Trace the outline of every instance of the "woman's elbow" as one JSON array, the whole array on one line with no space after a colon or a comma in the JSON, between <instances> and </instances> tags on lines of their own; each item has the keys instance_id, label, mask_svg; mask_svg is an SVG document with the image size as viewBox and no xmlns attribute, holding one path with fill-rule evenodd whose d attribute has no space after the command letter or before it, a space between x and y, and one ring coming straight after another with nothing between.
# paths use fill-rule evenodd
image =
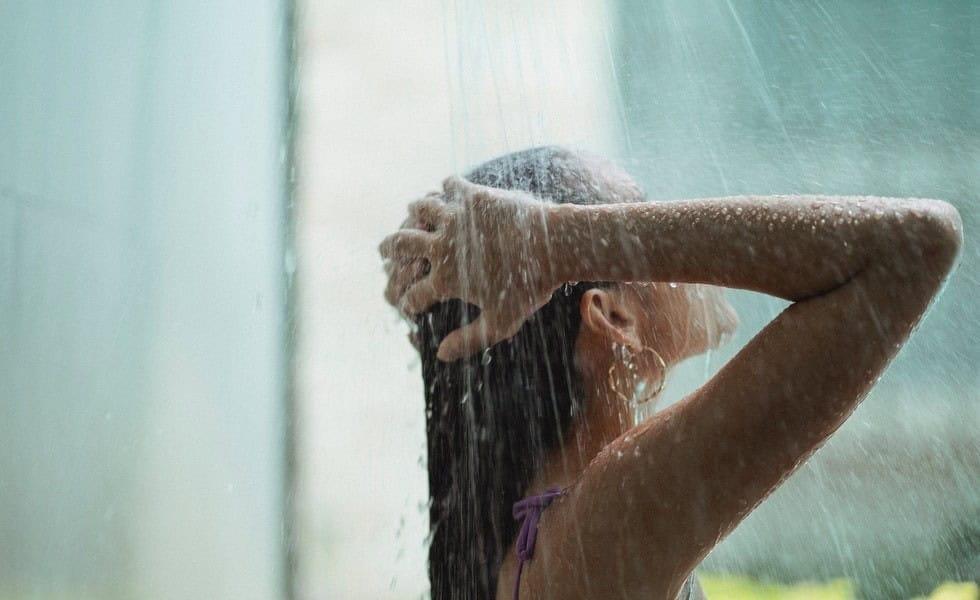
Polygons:
<instances>
[{"instance_id":1,"label":"woman's elbow","mask_svg":"<svg viewBox=\"0 0 980 600\"><path fill-rule=\"evenodd\" d=\"M905 274L921 273L931 279L936 276L945 277L952 269L960 253L963 241L962 222L959 212L954 206L945 201L926 199L908 200L904 210L900 211L901 233L892 245L892 265Z\"/></svg>"},{"instance_id":2,"label":"woman's elbow","mask_svg":"<svg viewBox=\"0 0 980 600\"><path fill-rule=\"evenodd\" d=\"M963 229L962 220L958 210L950 203L939 200L928 200L921 217L923 233L923 254L931 266L942 271L943 275L951 271L960 254L963 242Z\"/></svg>"}]
</instances>

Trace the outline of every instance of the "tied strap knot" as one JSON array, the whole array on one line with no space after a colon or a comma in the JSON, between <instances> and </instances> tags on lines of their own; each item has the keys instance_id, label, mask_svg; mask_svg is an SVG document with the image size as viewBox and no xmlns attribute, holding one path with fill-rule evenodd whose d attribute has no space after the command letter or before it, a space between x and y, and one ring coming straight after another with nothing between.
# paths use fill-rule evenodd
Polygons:
<instances>
[{"instance_id":1,"label":"tied strap knot","mask_svg":"<svg viewBox=\"0 0 980 600\"><path fill-rule=\"evenodd\" d=\"M518 569L513 596L515 600L519 600L519 587L524 565L533 555L538 525L542 513L555 499L564 493L560 488L553 487L540 494L531 496L514 503L512 511L514 519L522 521L516 544L516 553L518 561Z\"/></svg>"}]
</instances>

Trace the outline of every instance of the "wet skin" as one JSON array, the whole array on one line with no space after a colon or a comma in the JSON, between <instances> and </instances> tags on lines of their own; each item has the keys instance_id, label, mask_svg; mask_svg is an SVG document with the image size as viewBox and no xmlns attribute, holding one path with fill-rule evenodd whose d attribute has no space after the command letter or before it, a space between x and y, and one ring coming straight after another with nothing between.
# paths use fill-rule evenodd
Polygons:
<instances>
[{"instance_id":1,"label":"wet skin","mask_svg":"<svg viewBox=\"0 0 980 600\"><path fill-rule=\"evenodd\" d=\"M557 486L568 489L542 516L534 559L524 567L521 598L673 598L701 559L846 421L911 332L955 263L962 241L962 226L955 208L938 200L805 196L751 197L579 206L542 203L525 193L488 188L450 177L442 190L411 205L407 225L380 245L390 276L386 297L407 314L417 314L442 299L459 298L481 307L481 319L447 337L439 348L440 359L454 360L507 338L566 281L612 281L621 285L587 291L580 303L582 325L576 344L575 364L588 392L587 411L576 423L564 446L546 461L527 494ZM636 427L620 389L642 378L655 390L667 367L713 346L738 323L733 311L713 286L739 288L769 294L793 302L700 389ZM512 547L500 570L497 598L509 598L517 567Z\"/></svg>"}]
</instances>

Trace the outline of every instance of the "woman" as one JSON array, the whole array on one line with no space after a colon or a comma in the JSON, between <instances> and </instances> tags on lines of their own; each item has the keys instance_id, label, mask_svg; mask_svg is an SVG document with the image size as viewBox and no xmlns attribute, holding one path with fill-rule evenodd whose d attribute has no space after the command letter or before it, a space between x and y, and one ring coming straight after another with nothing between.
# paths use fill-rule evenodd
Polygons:
<instances>
[{"instance_id":1,"label":"woman","mask_svg":"<svg viewBox=\"0 0 980 600\"><path fill-rule=\"evenodd\" d=\"M649 203L630 177L609 163L553 148L539 148L492 160L410 206L408 222L380 245L390 275L386 298L415 319L425 381L431 509L430 575L433 598L683 598L698 595L690 575L705 555L845 421L902 345L951 270L961 244L961 223L956 209L941 201L838 197L746 197ZM632 418L637 404L654 401L671 366L717 345L738 321L718 288L740 288L770 294L793 302L699 390L637 426Z\"/></svg>"}]
</instances>

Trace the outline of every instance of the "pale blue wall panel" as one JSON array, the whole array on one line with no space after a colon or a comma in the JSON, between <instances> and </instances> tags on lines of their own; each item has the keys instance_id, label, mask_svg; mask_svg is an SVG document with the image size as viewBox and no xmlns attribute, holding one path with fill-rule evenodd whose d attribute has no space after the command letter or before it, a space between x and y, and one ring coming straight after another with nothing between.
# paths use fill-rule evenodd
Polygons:
<instances>
[{"instance_id":1,"label":"pale blue wall panel","mask_svg":"<svg viewBox=\"0 0 980 600\"><path fill-rule=\"evenodd\" d=\"M272 0L261 2L0 3L0 598L275 598L283 591L283 315L282 267L284 198L281 155L286 73L283 6Z\"/></svg>"}]
</instances>

